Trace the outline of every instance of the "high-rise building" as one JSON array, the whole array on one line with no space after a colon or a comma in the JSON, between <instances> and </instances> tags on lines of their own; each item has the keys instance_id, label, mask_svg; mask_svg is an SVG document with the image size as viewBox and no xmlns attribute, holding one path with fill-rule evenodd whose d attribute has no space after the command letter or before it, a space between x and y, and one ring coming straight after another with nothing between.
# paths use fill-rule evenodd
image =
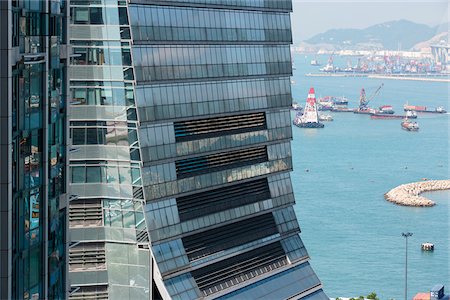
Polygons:
<instances>
[{"instance_id":1,"label":"high-rise building","mask_svg":"<svg viewBox=\"0 0 450 300\"><path fill-rule=\"evenodd\" d=\"M71 287L70 299L148 299L151 295L151 258L143 208L144 201L140 168L141 162L137 128L137 118L134 93L134 75L131 51L132 44L128 14L128 2L124 0L70 0L70 41L72 51L69 74L70 84L70 133L71 139L70 158L71 198L69 208L69 229L70 235L69 258L69 279Z\"/></svg>"},{"instance_id":2,"label":"high-rise building","mask_svg":"<svg viewBox=\"0 0 450 300\"><path fill-rule=\"evenodd\" d=\"M293 7L289 0L0 0L0 133L0 214L0 298L27 299L198 299L261 299L327 299L320 282L308 262L309 256L299 236L300 230L293 208L294 198L289 173L292 169L290 142L292 137L289 107L291 103L290 13Z\"/></svg>"},{"instance_id":3,"label":"high-rise building","mask_svg":"<svg viewBox=\"0 0 450 300\"><path fill-rule=\"evenodd\" d=\"M66 177L66 64L67 56L66 37L67 3L62 0L1 0L0 5L0 202L0 299L62 299L66 297Z\"/></svg>"},{"instance_id":4,"label":"high-rise building","mask_svg":"<svg viewBox=\"0 0 450 300\"><path fill-rule=\"evenodd\" d=\"M299 298L327 299L320 282L308 262L309 256L299 236L300 229L293 209L294 199L289 173L292 169L290 141L292 137L290 111L291 100L290 77L292 73L290 46L292 41L290 16L292 0L131 0L129 6L132 42L132 57L135 74L135 96L139 119L139 135L142 163L142 181L145 199L145 216L155 263L153 280L163 298L184 299L206 298L267 299Z\"/></svg>"}]
</instances>

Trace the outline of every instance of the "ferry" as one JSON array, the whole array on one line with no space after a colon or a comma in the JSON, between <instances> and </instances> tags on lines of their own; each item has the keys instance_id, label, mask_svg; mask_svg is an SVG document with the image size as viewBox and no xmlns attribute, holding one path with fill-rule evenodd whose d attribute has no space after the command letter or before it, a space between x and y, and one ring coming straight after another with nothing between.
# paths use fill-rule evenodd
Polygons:
<instances>
[{"instance_id":1,"label":"ferry","mask_svg":"<svg viewBox=\"0 0 450 300\"><path fill-rule=\"evenodd\" d=\"M419 126L417 122L412 122L405 118L403 122L401 124L402 129L409 131L417 131L419 130Z\"/></svg>"}]
</instances>

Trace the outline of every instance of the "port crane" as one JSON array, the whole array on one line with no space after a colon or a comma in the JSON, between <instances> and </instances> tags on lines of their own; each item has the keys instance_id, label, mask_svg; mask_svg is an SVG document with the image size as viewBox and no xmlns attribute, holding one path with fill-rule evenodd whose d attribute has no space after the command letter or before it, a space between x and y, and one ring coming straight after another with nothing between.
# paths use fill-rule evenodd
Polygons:
<instances>
[{"instance_id":1,"label":"port crane","mask_svg":"<svg viewBox=\"0 0 450 300\"><path fill-rule=\"evenodd\" d=\"M366 93L364 88L361 89L360 98L359 110L361 111L363 110L367 110L369 102L374 99L377 94L379 93L381 89L384 85L384 83L383 82L369 98L366 97Z\"/></svg>"}]
</instances>

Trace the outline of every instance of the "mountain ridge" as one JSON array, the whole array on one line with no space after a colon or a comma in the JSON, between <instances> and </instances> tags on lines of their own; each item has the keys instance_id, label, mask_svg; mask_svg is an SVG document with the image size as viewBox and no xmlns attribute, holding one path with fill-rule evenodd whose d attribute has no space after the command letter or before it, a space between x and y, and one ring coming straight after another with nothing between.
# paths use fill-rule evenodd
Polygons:
<instances>
[{"instance_id":1,"label":"mountain ridge","mask_svg":"<svg viewBox=\"0 0 450 300\"><path fill-rule=\"evenodd\" d=\"M445 28L449 28L443 24L433 27L423 24L417 23L407 20L402 19L373 25L363 29L346 28L340 29L332 29L316 35L304 41L310 45L325 44L332 45L336 48L341 49L347 49L352 48L361 49L368 48L373 49L402 50L407 50L411 49L416 45L420 43L431 39L441 32L445 32Z\"/></svg>"}]
</instances>

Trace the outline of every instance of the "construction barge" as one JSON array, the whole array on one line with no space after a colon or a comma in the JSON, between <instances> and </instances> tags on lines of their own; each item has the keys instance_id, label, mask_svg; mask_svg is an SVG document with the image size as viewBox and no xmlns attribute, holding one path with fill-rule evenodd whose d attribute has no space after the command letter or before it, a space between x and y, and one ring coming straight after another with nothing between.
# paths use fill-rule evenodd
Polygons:
<instances>
[{"instance_id":1,"label":"construction barge","mask_svg":"<svg viewBox=\"0 0 450 300\"><path fill-rule=\"evenodd\" d=\"M324 124L319 122L318 108L317 105L314 88L310 88L306 102L303 114L302 115L299 111L293 121L294 125L301 128L324 128Z\"/></svg>"}]
</instances>

